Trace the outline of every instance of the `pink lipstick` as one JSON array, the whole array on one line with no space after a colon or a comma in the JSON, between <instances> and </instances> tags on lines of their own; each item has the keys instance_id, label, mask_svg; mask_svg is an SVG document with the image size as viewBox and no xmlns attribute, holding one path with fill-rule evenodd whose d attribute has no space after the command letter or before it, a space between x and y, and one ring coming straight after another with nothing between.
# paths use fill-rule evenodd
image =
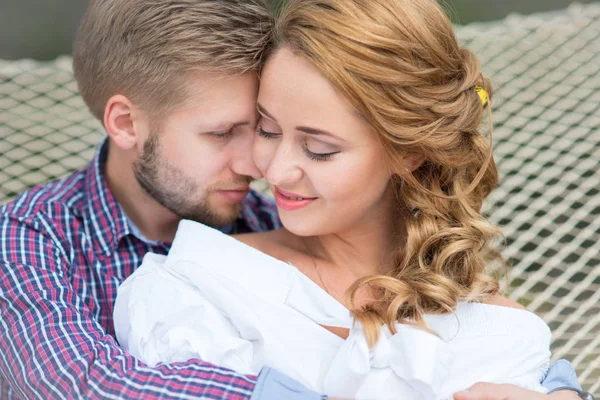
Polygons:
<instances>
[{"instance_id":1,"label":"pink lipstick","mask_svg":"<svg viewBox=\"0 0 600 400\"><path fill-rule=\"evenodd\" d=\"M313 203L318 197L306 197L295 193L284 191L276 187L275 188L275 199L278 207L287 211L293 211L301 209Z\"/></svg>"}]
</instances>

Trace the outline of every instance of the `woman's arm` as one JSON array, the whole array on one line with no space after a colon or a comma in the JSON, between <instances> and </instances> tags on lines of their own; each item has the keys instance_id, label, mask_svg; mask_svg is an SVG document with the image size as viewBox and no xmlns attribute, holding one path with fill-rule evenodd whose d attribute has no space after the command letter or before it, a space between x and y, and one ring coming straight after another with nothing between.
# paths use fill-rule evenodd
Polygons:
<instances>
[{"instance_id":1,"label":"woman's arm","mask_svg":"<svg viewBox=\"0 0 600 400\"><path fill-rule=\"evenodd\" d=\"M491 297L487 299L486 303L488 304L507 307L520 309L525 310L527 309L524 306L517 302L498 294L498 295L491 296Z\"/></svg>"},{"instance_id":2,"label":"woman's arm","mask_svg":"<svg viewBox=\"0 0 600 400\"><path fill-rule=\"evenodd\" d=\"M476 385L471 388L475 396L483 396L486 392L490 393L490 400L497 398L502 398L502 392L507 391L513 393L509 400L513 399L518 400L522 399L524 400L533 399L540 395L540 399L553 399L558 400L581 399L582 397L574 391L582 389L577 380L575 371L571 364L565 360L560 360L551 366L542 385L550 391L558 386L572 388L573 390L558 390L549 395L542 395L529 391L510 385L504 385L484 384L480 387ZM525 310L526 308L520 304L501 295L497 295L492 297L488 300L489 304L521 309ZM474 399L486 399L486 397L474 397ZM554 383L557 378L560 383L558 385ZM464 399L471 399L469 396ZM518 397L520 393L523 397Z\"/></svg>"}]
</instances>

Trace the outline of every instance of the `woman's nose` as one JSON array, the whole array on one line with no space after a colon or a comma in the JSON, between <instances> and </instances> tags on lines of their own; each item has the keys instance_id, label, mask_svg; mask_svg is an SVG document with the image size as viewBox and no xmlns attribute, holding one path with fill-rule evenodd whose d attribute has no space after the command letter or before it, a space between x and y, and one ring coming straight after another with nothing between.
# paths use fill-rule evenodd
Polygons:
<instances>
[{"instance_id":1,"label":"woman's nose","mask_svg":"<svg viewBox=\"0 0 600 400\"><path fill-rule=\"evenodd\" d=\"M291 146L287 146L282 143L277 149L276 153L269 164L264 177L270 184L278 186L293 184L299 182L303 176L303 172L298 162L297 158Z\"/></svg>"}]
</instances>

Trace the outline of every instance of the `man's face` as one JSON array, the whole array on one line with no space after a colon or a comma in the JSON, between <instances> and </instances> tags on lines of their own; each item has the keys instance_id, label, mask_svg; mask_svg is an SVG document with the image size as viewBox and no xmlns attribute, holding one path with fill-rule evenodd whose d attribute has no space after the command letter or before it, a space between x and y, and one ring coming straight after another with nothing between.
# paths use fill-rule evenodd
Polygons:
<instances>
[{"instance_id":1,"label":"man's face","mask_svg":"<svg viewBox=\"0 0 600 400\"><path fill-rule=\"evenodd\" d=\"M190 76L187 88L190 95L188 99L165 117L158 126L148 123L140 130L144 135L143 144L139 151L140 155L134 163L134 174L141 187L155 200L180 217L195 220L214 227L224 226L234 221L241 211L242 202L248 193L250 181L261 176L252 161L251 151L257 117L255 105L258 83L255 74L250 73L239 76L219 76L202 73L195 73Z\"/></svg>"}]
</instances>

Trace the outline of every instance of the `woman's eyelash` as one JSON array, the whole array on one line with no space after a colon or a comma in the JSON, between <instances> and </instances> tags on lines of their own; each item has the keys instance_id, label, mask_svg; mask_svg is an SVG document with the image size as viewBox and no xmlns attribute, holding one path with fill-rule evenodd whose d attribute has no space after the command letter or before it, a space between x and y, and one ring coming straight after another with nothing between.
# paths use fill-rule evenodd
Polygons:
<instances>
[{"instance_id":1,"label":"woman's eyelash","mask_svg":"<svg viewBox=\"0 0 600 400\"><path fill-rule=\"evenodd\" d=\"M337 154L340 152L339 151L328 153L314 153L310 151L307 147L304 147L304 150L307 156L311 159L317 161L327 161L331 159L333 155Z\"/></svg>"},{"instance_id":2,"label":"woman's eyelash","mask_svg":"<svg viewBox=\"0 0 600 400\"><path fill-rule=\"evenodd\" d=\"M304 144L303 149L305 153L311 160L320 161L327 161L331 159L333 155L339 153L339 151L328 153L312 153ZM281 136L281 134L267 131L258 126L257 131L260 136L268 139L271 138L275 138Z\"/></svg>"},{"instance_id":3,"label":"woman's eyelash","mask_svg":"<svg viewBox=\"0 0 600 400\"><path fill-rule=\"evenodd\" d=\"M280 136L280 134L266 131L259 127L258 129L258 133L261 137L268 138L272 138Z\"/></svg>"}]
</instances>

